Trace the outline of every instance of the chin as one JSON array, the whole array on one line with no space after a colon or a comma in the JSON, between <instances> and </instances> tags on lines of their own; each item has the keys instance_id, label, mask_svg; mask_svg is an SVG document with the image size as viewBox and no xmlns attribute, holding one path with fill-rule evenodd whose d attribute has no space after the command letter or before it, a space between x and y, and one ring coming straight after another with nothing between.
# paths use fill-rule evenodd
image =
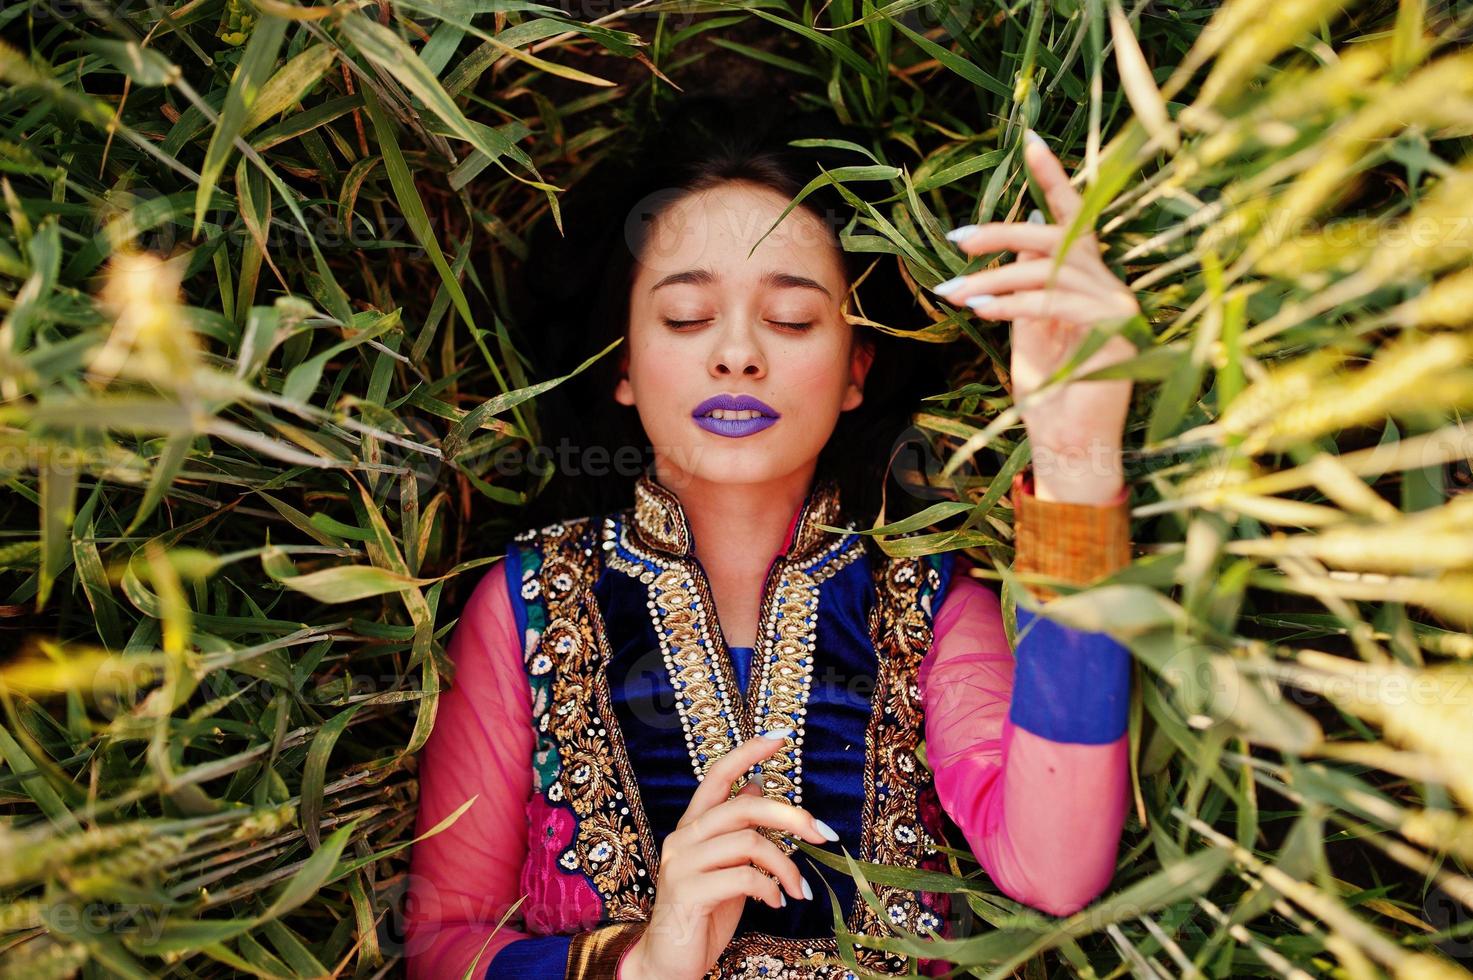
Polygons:
<instances>
[{"instance_id":1,"label":"chin","mask_svg":"<svg viewBox=\"0 0 1473 980\"><path fill-rule=\"evenodd\" d=\"M758 451L753 446L753 451L733 451L728 455L708 455L694 475L713 483L742 484L756 484L778 480L803 468L809 458L787 458L786 454L780 458L769 453Z\"/></svg>"},{"instance_id":2,"label":"chin","mask_svg":"<svg viewBox=\"0 0 1473 980\"><path fill-rule=\"evenodd\" d=\"M746 447L717 447L697 445L686 447L667 457L667 467L672 471L670 480L693 480L715 484L733 484L761 482L781 473L782 469L766 452Z\"/></svg>"}]
</instances>

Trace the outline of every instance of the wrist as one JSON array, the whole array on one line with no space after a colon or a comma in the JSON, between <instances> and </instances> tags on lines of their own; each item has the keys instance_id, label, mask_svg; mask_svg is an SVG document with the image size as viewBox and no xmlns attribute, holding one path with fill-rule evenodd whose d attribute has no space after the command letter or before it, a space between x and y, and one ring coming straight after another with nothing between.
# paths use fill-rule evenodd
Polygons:
<instances>
[{"instance_id":1,"label":"wrist","mask_svg":"<svg viewBox=\"0 0 1473 980\"><path fill-rule=\"evenodd\" d=\"M1034 495L1041 501L1095 505L1107 505L1117 501L1125 485L1120 441L1112 439L1097 438L1058 447L1043 445L1033 447L1031 471Z\"/></svg>"},{"instance_id":2,"label":"wrist","mask_svg":"<svg viewBox=\"0 0 1473 980\"><path fill-rule=\"evenodd\" d=\"M641 938L625 950L620 957L615 972L615 980L644 980L646 973L643 963L643 935Z\"/></svg>"}]
</instances>

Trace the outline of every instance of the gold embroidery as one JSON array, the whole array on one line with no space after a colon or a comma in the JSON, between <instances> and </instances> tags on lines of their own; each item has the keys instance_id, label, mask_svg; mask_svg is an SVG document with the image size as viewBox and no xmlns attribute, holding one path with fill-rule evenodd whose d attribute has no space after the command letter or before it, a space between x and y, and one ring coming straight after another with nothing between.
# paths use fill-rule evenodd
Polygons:
<instances>
[{"instance_id":1,"label":"gold embroidery","mask_svg":"<svg viewBox=\"0 0 1473 980\"><path fill-rule=\"evenodd\" d=\"M934 792L930 773L918 763L915 750L922 736L923 714L917 679L920 663L931 645L930 598L939 583L939 571L925 559L896 559L887 563L879 580L879 594L869 616L878 657L879 669L866 736L866 805L863 818L861 850L870 862L916 868L922 858L936 853L936 840L921 823L919 802L922 794ZM941 919L910 890L876 883L873 890L885 910L884 920L857 894L850 922L856 934L885 935L893 925L924 935L927 929L940 929ZM859 949L858 962L878 971L884 968L887 956L882 951ZM903 960L890 960L891 967L903 965Z\"/></svg>"},{"instance_id":2,"label":"gold embroidery","mask_svg":"<svg viewBox=\"0 0 1473 980\"><path fill-rule=\"evenodd\" d=\"M587 874L603 899L606 916L619 921L646 921L651 910L658 854L612 705L605 667L609 657L606 630L591 590L601 566L594 557L592 523L588 518L542 528L535 554L542 562L536 573L537 589L523 589L545 605L547 626L538 637L533 635L526 654L529 665L541 653L552 651L551 695L537 728L548 733L558 762L545 794L554 802L566 800L578 817L575 837L559 860L560 867ZM530 533L518 538L530 542Z\"/></svg>"},{"instance_id":3,"label":"gold embroidery","mask_svg":"<svg viewBox=\"0 0 1473 980\"><path fill-rule=\"evenodd\" d=\"M647 545L677 557L689 557L694 546L693 533L678 497L654 478L651 471L646 470L635 483L634 524ZM821 525L838 526L841 504L838 486L833 480L817 480L802 506L793 542L787 553L790 557L808 557L833 540L832 532L822 530Z\"/></svg>"},{"instance_id":4,"label":"gold embroidery","mask_svg":"<svg viewBox=\"0 0 1473 980\"><path fill-rule=\"evenodd\" d=\"M835 939L800 939L773 936L765 933L750 933L734 938L723 952L717 964L707 975L707 980L856 980L855 974L848 969L838 955L838 945Z\"/></svg>"},{"instance_id":5,"label":"gold embroidery","mask_svg":"<svg viewBox=\"0 0 1473 980\"><path fill-rule=\"evenodd\" d=\"M821 582L865 553L859 536L816 531L817 522L837 526L837 488L820 486L804 505L791 549L775 562L764 589L760 664L754 661L748 699L741 699L723 637L711 627L716 605L691 551L689 526L670 491L644 482L635 507L603 519L601 559L587 518L523 533L518 540L536 541L542 565L525 573L522 593L532 607L545 602L547 628L539 635L529 617L527 660L531 674L552 673L550 694L538 703L539 756L548 751L559 760L553 780L536 784L554 802L565 799L579 817L573 842L559 860L564 868L588 873L603 899L608 920L647 922L658 872L658 855L612 705L606 671L611 643L591 588L605 564L644 583L684 720L693 720L691 744L708 746L706 766L744 732L789 725L797 730L776 765L762 770L764 794L796 797L801 788L801 729L807 702ZM937 839L922 823L919 802L934 791L929 773L915 758L923 721L916 672L931 643L931 598L940 581L933 559L887 559L875 575L876 595L867 626L877 654L876 686L866 733L861 860L913 868L934 852ZM751 932L733 940L707 978L785 977L791 980L836 980L853 976L839 961L835 938L793 938ZM883 937L896 925L921 934L941 924L921 893L875 884L885 914L879 916L857 894L845 927L856 935ZM864 969L890 976L903 970L904 958L859 946L855 956Z\"/></svg>"},{"instance_id":6,"label":"gold embroidery","mask_svg":"<svg viewBox=\"0 0 1473 980\"><path fill-rule=\"evenodd\" d=\"M736 682L729 651L714 623L715 607L704 572L692 554L693 540L686 516L678 498L645 473L637 483L632 517L604 530L608 565L647 585L647 604L670 680L695 777L701 782L710 767L739 743L762 731L791 727L783 749L761 763L761 789L766 796L801 804L801 755L814 655L821 583L862 554L859 535L827 536L816 525L838 521L838 488L831 482L819 482L800 509L792 546L774 561L764 588L759 631L760 644L754 652L753 679L744 698ZM789 854L797 846L779 832L765 827L762 832Z\"/></svg>"}]
</instances>

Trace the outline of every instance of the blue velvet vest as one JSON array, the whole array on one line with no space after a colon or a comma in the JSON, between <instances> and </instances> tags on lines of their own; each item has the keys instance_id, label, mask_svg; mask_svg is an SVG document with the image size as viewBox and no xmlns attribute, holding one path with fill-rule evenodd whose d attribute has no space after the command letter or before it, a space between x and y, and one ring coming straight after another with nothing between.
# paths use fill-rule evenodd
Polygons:
<instances>
[{"instance_id":1,"label":"blue velvet vest","mask_svg":"<svg viewBox=\"0 0 1473 980\"><path fill-rule=\"evenodd\" d=\"M527 530L510 542L507 557L522 586L515 600L537 731L533 788L548 824L575 826L554 870L597 892L602 923L648 920L662 842L676 825L707 768L738 742L769 729L792 728L785 745L754 774L766 796L802 805L840 835L828 852L895 867L945 870L946 820L916 750L924 732L916 672L931 643L932 614L945 595L952 568L951 554L871 560L853 521L842 521L837 484L818 480L800 510L786 551L773 559L764 585L756 644L750 652L725 646L705 571L694 552L691 530L677 496L647 473L637 482L632 508ZM789 976L844 977L835 936L836 911L851 934L884 937L892 924L922 935L946 929L948 896L872 883L880 912L858 894L852 875L812 860L776 831L763 831L799 864L815 895L777 910L751 900L712 977L772 975L782 965ZM875 973L899 973L905 960L860 946L856 962Z\"/></svg>"}]
</instances>

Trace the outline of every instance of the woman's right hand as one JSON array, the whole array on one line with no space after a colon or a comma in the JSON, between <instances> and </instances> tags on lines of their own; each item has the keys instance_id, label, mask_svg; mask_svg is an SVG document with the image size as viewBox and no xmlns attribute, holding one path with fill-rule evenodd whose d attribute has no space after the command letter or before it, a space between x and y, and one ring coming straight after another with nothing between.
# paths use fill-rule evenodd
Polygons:
<instances>
[{"instance_id":1,"label":"woman's right hand","mask_svg":"<svg viewBox=\"0 0 1473 980\"><path fill-rule=\"evenodd\" d=\"M661 850L659 875L651 917L640 939L627 952L618 971L618 980L699 980L713 967L733 936L749 895L777 908L785 906L784 890L795 899L812 899L812 892L793 860L755 827L771 827L815 843L833 839L832 832L805 809L763 796L759 787L750 780L735 797L728 798L734 782L784 744L788 730L758 735L738 745L710 767L675 829L666 836ZM758 872L759 867L777 877L775 881Z\"/></svg>"}]
</instances>

